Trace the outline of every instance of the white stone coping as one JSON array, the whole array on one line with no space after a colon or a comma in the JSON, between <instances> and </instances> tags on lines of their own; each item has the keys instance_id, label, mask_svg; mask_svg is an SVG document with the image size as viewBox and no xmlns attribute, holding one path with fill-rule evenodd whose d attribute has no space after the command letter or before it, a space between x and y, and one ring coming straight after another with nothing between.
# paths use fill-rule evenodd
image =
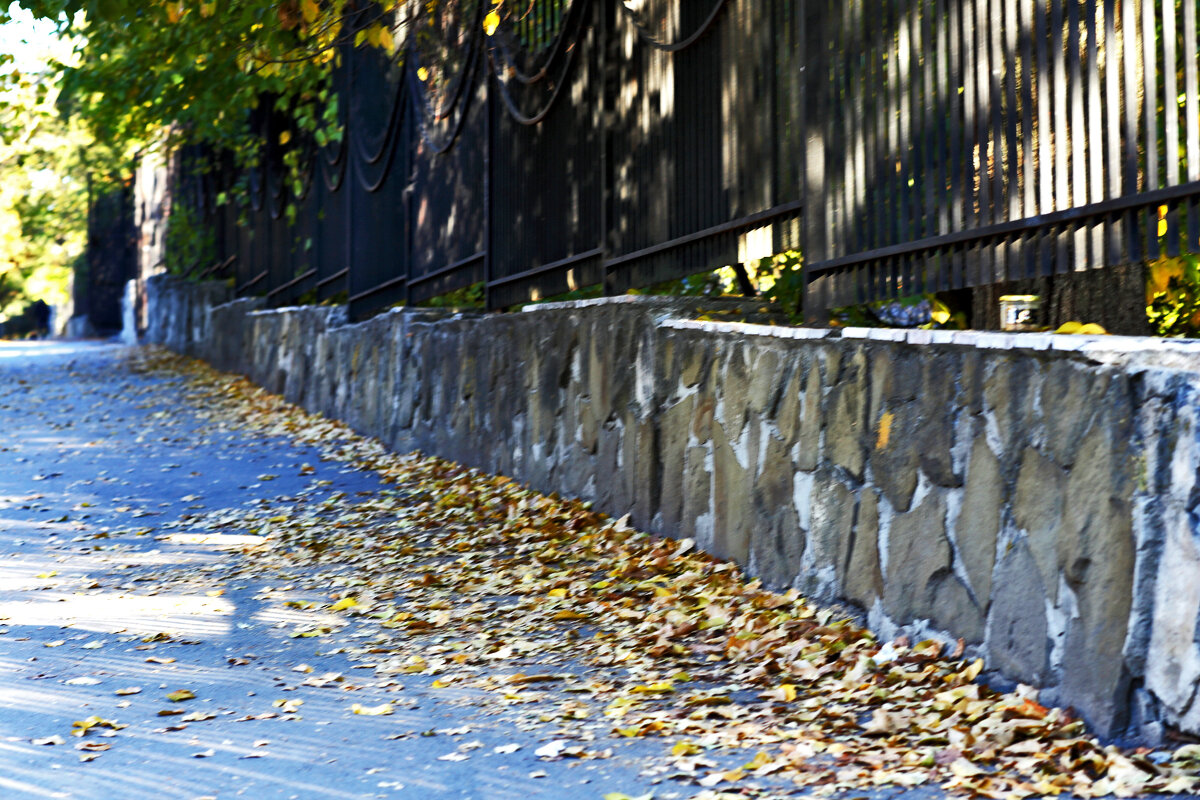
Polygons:
<instances>
[{"instance_id":1,"label":"white stone coping","mask_svg":"<svg viewBox=\"0 0 1200 800\"><path fill-rule=\"evenodd\" d=\"M1200 339L1164 339L1156 337L1067 335L1044 332L1025 333L849 327L843 328L809 328L675 318L662 321L661 327L678 330L693 330L795 340L841 339L899 343L914 345L947 345L985 350L998 350L1073 353L1101 363L1153 368L1181 369L1200 373Z\"/></svg>"},{"instance_id":2,"label":"white stone coping","mask_svg":"<svg viewBox=\"0 0 1200 800\"><path fill-rule=\"evenodd\" d=\"M781 326L735 322L713 321L675 318L662 321L661 327L682 330L699 330L724 333L734 333L751 336L759 336L782 339L823 339L831 336L834 329Z\"/></svg>"},{"instance_id":3,"label":"white stone coping","mask_svg":"<svg viewBox=\"0 0 1200 800\"><path fill-rule=\"evenodd\" d=\"M573 310L603 306L618 305L639 305L662 308L698 306L722 310L737 309L749 306L760 306L770 304L761 298L745 297L713 297L682 295L648 295L626 294L576 300L527 304L520 309L522 313L559 310Z\"/></svg>"}]
</instances>

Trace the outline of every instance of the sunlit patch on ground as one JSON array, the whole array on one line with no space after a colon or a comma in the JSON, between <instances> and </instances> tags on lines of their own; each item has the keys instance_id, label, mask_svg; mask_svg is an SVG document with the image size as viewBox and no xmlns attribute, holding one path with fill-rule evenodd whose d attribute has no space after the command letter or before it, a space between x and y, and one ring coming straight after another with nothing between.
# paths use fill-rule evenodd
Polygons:
<instances>
[{"instance_id":1,"label":"sunlit patch on ground","mask_svg":"<svg viewBox=\"0 0 1200 800\"><path fill-rule=\"evenodd\" d=\"M176 533L158 537L158 540L169 544L186 545L198 545L223 549L240 549L244 547L262 545L268 540L264 537L255 535L214 533L200 534L192 534Z\"/></svg>"},{"instance_id":2,"label":"sunlit patch on ground","mask_svg":"<svg viewBox=\"0 0 1200 800\"><path fill-rule=\"evenodd\" d=\"M234 605L220 598L177 594L146 596L123 594L88 594L84 595L47 593L34 600L0 602L0 623L10 626L37 626L58 625L99 632L152 634L165 630L171 630L187 636L220 637L228 634L230 624L227 618L235 612Z\"/></svg>"}]
</instances>

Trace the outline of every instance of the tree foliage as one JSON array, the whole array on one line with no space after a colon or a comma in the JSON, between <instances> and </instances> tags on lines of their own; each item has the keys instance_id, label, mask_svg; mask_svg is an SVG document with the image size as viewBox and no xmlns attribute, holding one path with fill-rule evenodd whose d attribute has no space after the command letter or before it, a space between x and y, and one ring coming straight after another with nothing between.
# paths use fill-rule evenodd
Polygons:
<instances>
[{"instance_id":1,"label":"tree foliage","mask_svg":"<svg viewBox=\"0 0 1200 800\"><path fill-rule=\"evenodd\" d=\"M379 47L398 59L409 28L423 16L442 16L475 3L451 0L23 0L19 4L39 17L57 20L62 30L79 36L75 62L57 64L62 76L61 108L67 115L81 119L97 143L106 147L120 165L146 146L203 143L233 155L240 165L247 166L260 156L262 131L254 127L255 111L283 113L290 120L288 129L278 134L285 151L311 139L320 146L339 139L338 102L330 81L345 46ZM483 17L484 28L492 32L498 23L501 2L488 0L491 11Z\"/></svg>"},{"instance_id":2,"label":"tree foliage","mask_svg":"<svg viewBox=\"0 0 1200 800\"><path fill-rule=\"evenodd\" d=\"M57 305L67 301L70 268L83 251L86 235L86 164L89 157L89 138L80 126L61 119L55 110L55 74L22 66L18 69L11 52L0 56L5 65L0 103L0 319L16 315L27 302L38 298Z\"/></svg>"}]
</instances>

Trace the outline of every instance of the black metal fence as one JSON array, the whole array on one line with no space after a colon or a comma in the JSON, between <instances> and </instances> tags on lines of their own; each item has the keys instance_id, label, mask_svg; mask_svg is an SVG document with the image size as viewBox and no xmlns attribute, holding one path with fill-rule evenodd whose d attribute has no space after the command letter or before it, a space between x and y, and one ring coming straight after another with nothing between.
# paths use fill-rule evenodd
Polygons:
<instances>
[{"instance_id":1,"label":"black metal fence","mask_svg":"<svg viewBox=\"0 0 1200 800\"><path fill-rule=\"evenodd\" d=\"M1195 0L1101 0L1093 3L1070 0L848 0L826 6L828 37L820 52L812 52L811 116L817 146L809 149L810 221L808 251L818 301L835 305L862 296L960 288L1138 262L1200 246L1200 92L1197 85L1197 7Z\"/></svg>"},{"instance_id":2,"label":"black metal fence","mask_svg":"<svg viewBox=\"0 0 1200 800\"><path fill-rule=\"evenodd\" d=\"M284 118L262 119L266 152L247 210L214 203L229 172L182 172L181 197L205 211L219 241L214 266L231 265L239 292L265 294L274 305L346 293L354 316L482 283L492 309L600 283L611 293L796 248L805 253L809 311L882 297L963 288L1132 263L1200 247L1200 104L1196 0L566 0L532 0L491 37L484 36L481 17L490 4L467 1L454 19L430 19L410 35L403 66L367 49L347 50L337 76L345 134L339 145L311 149L310 171L299 190L285 184L278 142ZM299 205L294 221L284 211L290 197Z\"/></svg>"}]
</instances>

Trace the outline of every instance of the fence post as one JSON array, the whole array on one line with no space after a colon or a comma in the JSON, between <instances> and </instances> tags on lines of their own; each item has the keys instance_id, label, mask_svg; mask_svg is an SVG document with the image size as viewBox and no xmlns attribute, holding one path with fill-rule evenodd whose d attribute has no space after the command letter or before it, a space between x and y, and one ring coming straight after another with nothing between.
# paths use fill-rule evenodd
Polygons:
<instances>
[{"instance_id":1,"label":"fence post","mask_svg":"<svg viewBox=\"0 0 1200 800\"><path fill-rule=\"evenodd\" d=\"M494 76L484 56L483 78L485 129L483 155L483 217L483 263L484 285L484 311L490 311L494 309L492 293L493 267L492 229L493 213L493 189L492 171L495 127L492 83ZM412 276L410 263L410 281ZM486 41L482 46L487 47Z\"/></svg>"},{"instance_id":2,"label":"fence post","mask_svg":"<svg viewBox=\"0 0 1200 800\"><path fill-rule=\"evenodd\" d=\"M804 135L802 203L802 247L805 266L804 290L799 311L806 322L823 323L825 313L823 291L827 277L814 278L808 268L828 258L825 217L825 143L823 133L823 115L825 80L825 65L820 57L823 52L821 42L824 35L821 7L827 0L806 0L800 19L801 30L799 39L804 49L802 60L801 98L802 128Z\"/></svg>"},{"instance_id":3,"label":"fence post","mask_svg":"<svg viewBox=\"0 0 1200 800\"><path fill-rule=\"evenodd\" d=\"M600 143L600 208L599 212L600 264L604 295L609 296L616 294L615 274L608 268L608 258L614 251L614 231L612 227L612 185L610 149L611 143L610 129L615 91L614 67L616 60L612 57L615 35L615 18L616 10L612 0L598 0L596 6L599 17L596 21L599 50L599 72L601 80L600 102L597 111L597 126Z\"/></svg>"}]
</instances>

